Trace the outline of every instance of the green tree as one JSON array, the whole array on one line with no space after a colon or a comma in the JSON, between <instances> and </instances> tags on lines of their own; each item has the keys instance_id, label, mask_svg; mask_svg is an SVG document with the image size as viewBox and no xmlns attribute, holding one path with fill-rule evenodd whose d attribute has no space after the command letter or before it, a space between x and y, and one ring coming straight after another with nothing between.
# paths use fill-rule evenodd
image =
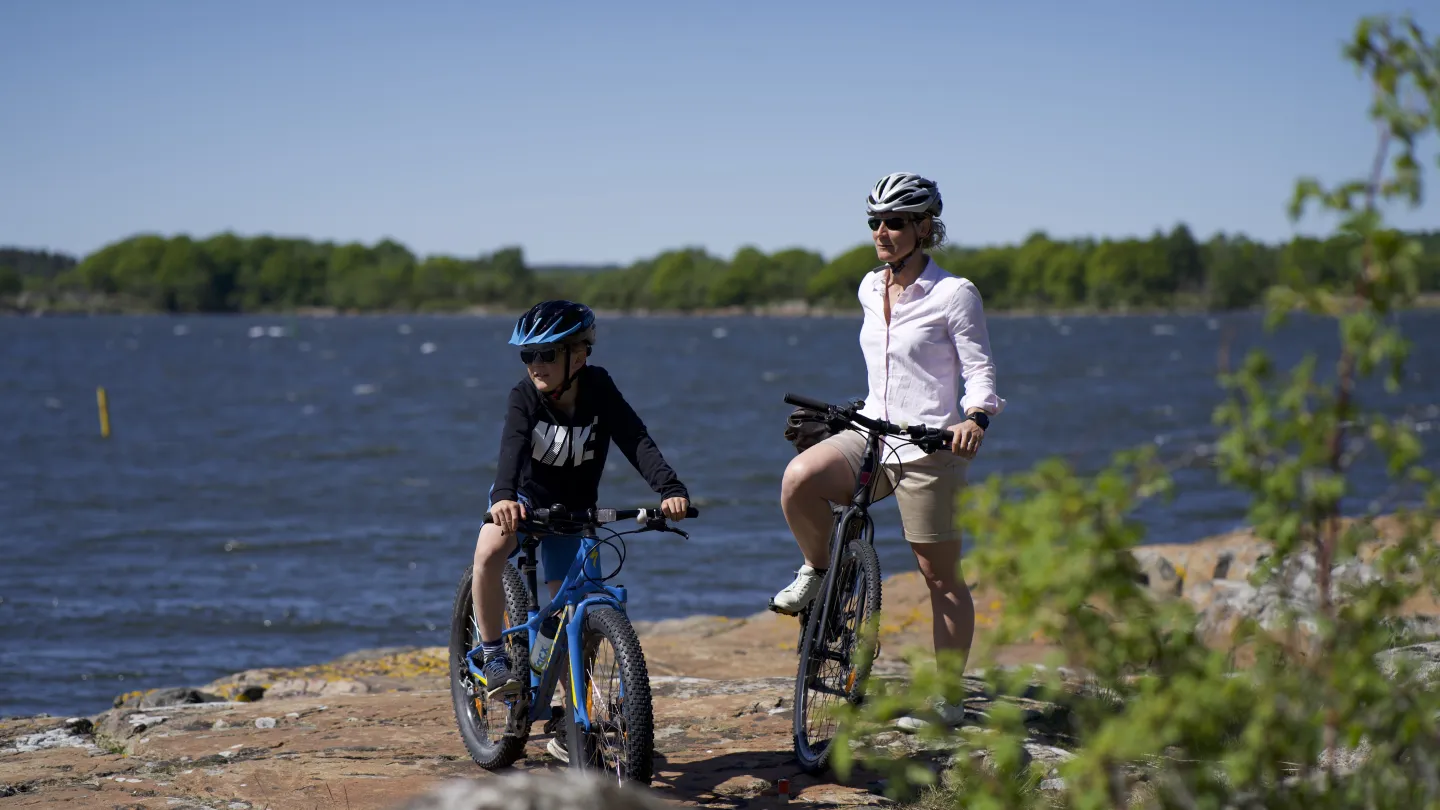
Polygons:
<instances>
[{"instance_id":1,"label":"green tree","mask_svg":"<svg viewBox=\"0 0 1440 810\"><path fill-rule=\"evenodd\" d=\"M1043 270L1045 297L1051 303L1057 306L1073 306L1083 301L1085 297L1085 271L1087 264L1087 253L1085 247L1072 244L1067 244L1047 255Z\"/></svg>"},{"instance_id":2,"label":"green tree","mask_svg":"<svg viewBox=\"0 0 1440 810\"><path fill-rule=\"evenodd\" d=\"M1054 302L1047 280L1047 272L1052 256L1064 249L1063 245L1050 240L1044 232L1037 231L1031 234L1015 253L1010 282L1009 299L1022 306L1044 305Z\"/></svg>"},{"instance_id":3,"label":"green tree","mask_svg":"<svg viewBox=\"0 0 1440 810\"><path fill-rule=\"evenodd\" d=\"M481 262L482 272L477 278L476 288L480 295L493 302L517 306L527 307L534 303L530 300L534 295L534 281L533 274L525 263L523 252L519 247L511 247L496 252L486 261Z\"/></svg>"},{"instance_id":4,"label":"green tree","mask_svg":"<svg viewBox=\"0 0 1440 810\"><path fill-rule=\"evenodd\" d=\"M1101 309L1135 303L1139 296L1139 280L1141 273L1135 261L1137 251L1132 243L1105 240L1087 258L1085 281L1090 302Z\"/></svg>"},{"instance_id":5,"label":"green tree","mask_svg":"<svg viewBox=\"0 0 1440 810\"><path fill-rule=\"evenodd\" d=\"M1174 289L1190 293L1198 293L1203 289L1206 275L1202 250L1188 227L1182 223L1176 225L1166 237L1164 246L1168 273Z\"/></svg>"},{"instance_id":6,"label":"green tree","mask_svg":"<svg viewBox=\"0 0 1440 810\"><path fill-rule=\"evenodd\" d=\"M715 280L709 291L709 305L714 306L742 306L755 304L770 300L772 292L767 288L776 274L773 260L755 247L748 246L740 249L730 261L727 268Z\"/></svg>"},{"instance_id":7,"label":"green tree","mask_svg":"<svg viewBox=\"0 0 1440 810\"><path fill-rule=\"evenodd\" d=\"M798 301L804 299L811 279L821 271L825 264L823 257L819 253L801 248L790 248L773 253L766 265L767 273L762 286L766 292L761 303Z\"/></svg>"},{"instance_id":8,"label":"green tree","mask_svg":"<svg viewBox=\"0 0 1440 810\"><path fill-rule=\"evenodd\" d=\"M723 262L711 256L699 248L688 248L683 250L665 252L657 259L647 285L647 292L650 305L657 308L688 310L703 306L708 296L709 288L723 272Z\"/></svg>"},{"instance_id":9,"label":"green tree","mask_svg":"<svg viewBox=\"0 0 1440 810\"><path fill-rule=\"evenodd\" d=\"M1003 309L1013 304L1011 277L1014 271L1017 252L1015 248L1006 246L986 248L962 254L958 260L946 258L956 267L951 272L966 278L976 285L987 306L996 309Z\"/></svg>"},{"instance_id":10,"label":"green tree","mask_svg":"<svg viewBox=\"0 0 1440 810\"><path fill-rule=\"evenodd\" d=\"M1349 278L1353 252L1358 246L1342 235L1323 240L1306 237L1298 237L1286 245L1279 253L1278 272L1280 280L1292 286L1334 287L1345 283Z\"/></svg>"},{"instance_id":11,"label":"green tree","mask_svg":"<svg viewBox=\"0 0 1440 810\"><path fill-rule=\"evenodd\" d=\"M392 240L383 240L371 249L357 243L338 246L332 250L327 273L327 290L331 302L338 307L362 310L381 310L407 307L415 260L410 251Z\"/></svg>"},{"instance_id":12,"label":"green tree","mask_svg":"<svg viewBox=\"0 0 1440 810\"><path fill-rule=\"evenodd\" d=\"M880 266L873 243L856 247L834 258L812 277L807 287L807 298L813 303L842 307L858 307L857 293L861 280L872 270Z\"/></svg>"},{"instance_id":13,"label":"green tree","mask_svg":"<svg viewBox=\"0 0 1440 810\"><path fill-rule=\"evenodd\" d=\"M579 279L576 286L579 291L576 295L564 296L584 301L596 307L625 310L630 310L649 307L648 291L655 264L653 260L638 261L625 269L587 275Z\"/></svg>"},{"instance_id":14,"label":"green tree","mask_svg":"<svg viewBox=\"0 0 1440 810\"><path fill-rule=\"evenodd\" d=\"M0 266L0 296L14 296L19 294L23 288L23 280L18 270L13 267L7 266Z\"/></svg>"},{"instance_id":15,"label":"green tree","mask_svg":"<svg viewBox=\"0 0 1440 810\"><path fill-rule=\"evenodd\" d=\"M769 255L750 245L726 261L697 248L668 251L621 268L530 268L518 246L471 258L436 256L420 259L401 243L386 239L371 246L222 233L201 239L140 234L105 246L78 262L62 254L0 247L0 263L18 268L25 288L47 297L84 292L162 311L251 311L328 305L359 310L422 308L453 309L467 304L520 309L544 297L573 297L607 309L692 309L704 306L760 306L803 299L822 306L854 308L859 280L880 264L870 243L862 244L829 260L812 251L792 247ZM1206 306L1222 309L1252 306L1280 276L1298 283L1333 285L1341 283L1361 244L1347 234L1321 240L1304 236L1275 246L1218 233L1199 247L1185 224L1143 240L1056 240L1037 230L1018 245L947 246L933 253L940 266L978 284L989 310L1024 307ZM1440 290L1440 232L1414 233L1419 249L1415 282L1419 290Z\"/></svg>"},{"instance_id":16,"label":"green tree","mask_svg":"<svg viewBox=\"0 0 1440 810\"><path fill-rule=\"evenodd\" d=\"M1206 296L1209 306L1220 309L1233 309L1251 306L1259 302L1263 293L1276 278L1274 258L1266 247L1245 238L1230 239L1221 234L1210 240L1204 249L1208 271Z\"/></svg>"},{"instance_id":17,"label":"green tree","mask_svg":"<svg viewBox=\"0 0 1440 810\"><path fill-rule=\"evenodd\" d=\"M412 285L412 298L419 302L428 302L439 308L451 308L461 305L467 299L468 283L477 271L476 263L448 256L432 256L427 258L416 267Z\"/></svg>"}]
</instances>

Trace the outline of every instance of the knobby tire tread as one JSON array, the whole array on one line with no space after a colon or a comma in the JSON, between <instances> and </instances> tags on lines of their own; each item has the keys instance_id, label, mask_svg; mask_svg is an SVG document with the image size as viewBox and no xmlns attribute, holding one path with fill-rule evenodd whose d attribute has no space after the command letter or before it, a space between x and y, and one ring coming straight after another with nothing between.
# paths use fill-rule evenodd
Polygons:
<instances>
[{"instance_id":1,"label":"knobby tire tread","mask_svg":"<svg viewBox=\"0 0 1440 810\"><path fill-rule=\"evenodd\" d=\"M450 684L453 707L462 739L470 756L482 769L493 770L508 767L523 756L528 736L529 724L521 722L521 733L517 736L502 736L508 718L492 716L488 719L488 734L480 727L478 713L464 687L469 675L462 659L470 647L469 629L473 606L471 591L472 566L466 568L457 587L452 613L449 652ZM506 606L503 624L507 628L523 622L528 615L529 597L523 578L513 564L507 563L502 576ZM507 652L524 683L528 686L528 639L521 634L507 636Z\"/></svg>"},{"instance_id":2,"label":"knobby tire tread","mask_svg":"<svg viewBox=\"0 0 1440 810\"><path fill-rule=\"evenodd\" d=\"M807 671L812 667L811 650L829 644L830 638L819 639L822 605L812 602L799 651L793 713L793 737L794 751L802 770L809 774L818 774L829 768L832 740L815 741L809 739L806 719L812 707L807 681ZM858 629L862 640L869 639L869 653L852 659L851 666L855 673L855 684L846 701L857 705L863 697L863 686L873 664L882 589L878 557L873 547L862 538L855 537L848 540L841 564L848 558L855 561L854 575L864 588ZM829 612L833 616L843 601L847 583L836 581ZM864 653L858 643L856 653Z\"/></svg>"},{"instance_id":3,"label":"knobby tire tread","mask_svg":"<svg viewBox=\"0 0 1440 810\"><path fill-rule=\"evenodd\" d=\"M618 781L628 781L648 786L653 778L654 735L652 699L646 661L637 635L627 617L613 607L597 606L587 610L582 639L585 664L589 666L600 637L607 639L613 647L624 693L621 715L626 731L625 758ZM565 703L567 711L568 745L571 767L578 770L608 770L608 766L598 761L598 747L574 720L571 692L566 678Z\"/></svg>"}]
</instances>

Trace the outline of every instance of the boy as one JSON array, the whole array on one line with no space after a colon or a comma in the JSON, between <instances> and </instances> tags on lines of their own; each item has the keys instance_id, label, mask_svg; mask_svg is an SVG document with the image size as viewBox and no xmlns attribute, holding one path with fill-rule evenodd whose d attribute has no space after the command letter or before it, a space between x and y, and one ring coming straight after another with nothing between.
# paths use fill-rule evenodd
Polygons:
<instances>
[{"instance_id":1,"label":"boy","mask_svg":"<svg viewBox=\"0 0 1440 810\"><path fill-rule=\"evenodd\" d=\"M643 424L603 368L586 365L595 341L595 316L588 306L554 299L537 304L518 319L509 343L518 346L528 374L511 389L501 442L496 479L490 493L492 522L480 530L474 558L472 593L483 650L483 685L488 697L518 693L523 686L514 671L521 662L510 662L500 641L504 614L503 566L517 547L516 530L529 505L547 506L559 504L576 511L596 506L598 487L611 440L662 498L661 510L671 521L683 520L689 505L688 491L666 462ZM553 597L578 551L580 538L546 537L539 546L543 575Z\"/></svg>"}]
</instances>

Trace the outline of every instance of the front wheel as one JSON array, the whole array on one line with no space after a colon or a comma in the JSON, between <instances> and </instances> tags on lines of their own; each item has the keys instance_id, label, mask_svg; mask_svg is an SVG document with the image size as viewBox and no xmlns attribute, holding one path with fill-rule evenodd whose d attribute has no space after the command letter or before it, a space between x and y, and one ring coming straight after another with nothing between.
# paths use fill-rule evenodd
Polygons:
<instances>
[{"instance_id":1,"label":"front wheel","mask_svg":"<svg viewBox=\"0 0 1440 810\"><path fill-rule=\"evenodd\" d=\"M795 753L803 771L813 774L823 771L829 764L832 742L839 728L834 712L842 703L859 704L876 650L881 593L880 568L875 549L855 531L847 531L847 542L834 575L834 583L828 600L813 603L805 626L795 687L793 740Z\"/></svg>"},{"instance_id":2,"label":"front wheel","mask_svg":"<svg viewBox=\"0 0 1440 810\"><path fill-rule=\"evenodd\" d=\"M649 786L653 773L653 722L651 694L646 664L637 635L627 617L613 607L599 606L587 610L582 635L582 670L579 688L566 689L565 700L571 768L600 771L622 783L630 781ZM576 721L574 706L577 699L582 702L592 725L586 732Z\"/></svg>"},{"instance_id":3,"label":"front wheel","mask_svg":"<svg viewBox=\"0 0 1440 810\"><path fill-rule=\"evenodd\" d=\"M523 755L529 731L528 702L524 699L488 700L470 672L465 659L469 651L479 646L480 636L474 613L471 586L471 568L466 568L457 588L452 614L449 650L450 685L457 724L468 753L480 767L491 770L510 766ZM507 562L502 579L505 595L505 612L503 623L507 628L524 622L528 611L528 591L518 571ZM528 661L528 640L521 634L506 636L506 651L512 663L524 668Z\"/></svg>"}]
</instances>

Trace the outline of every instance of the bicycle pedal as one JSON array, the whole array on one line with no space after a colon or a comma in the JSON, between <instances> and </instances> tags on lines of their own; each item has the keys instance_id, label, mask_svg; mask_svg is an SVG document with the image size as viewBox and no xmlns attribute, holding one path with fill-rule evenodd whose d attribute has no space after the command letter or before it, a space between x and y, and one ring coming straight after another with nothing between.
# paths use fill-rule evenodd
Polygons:
<instances>
[{"instance_id":1,"label":"bicycle pedal","mask_svg":"<svg viewBox=\"0 0 1440 810\"><path fill-rule=\"evenodd\" d=\"M545 722L542 728L542 733L560 733L565 716L563 707L552 705L550 717Z\"/></svg>"},{"instance_id":2,"label":"bicycle pedal","mask_svg":"<svg viewBox=\"0 0 1440 810\"><path fill-rule=\"evenodd\" d=\"M774 603L773 598L768 603L767 607L769 611L785 616L796 616L798 614L785 611L781 609Z\"/></svg>"}]
</instances>

